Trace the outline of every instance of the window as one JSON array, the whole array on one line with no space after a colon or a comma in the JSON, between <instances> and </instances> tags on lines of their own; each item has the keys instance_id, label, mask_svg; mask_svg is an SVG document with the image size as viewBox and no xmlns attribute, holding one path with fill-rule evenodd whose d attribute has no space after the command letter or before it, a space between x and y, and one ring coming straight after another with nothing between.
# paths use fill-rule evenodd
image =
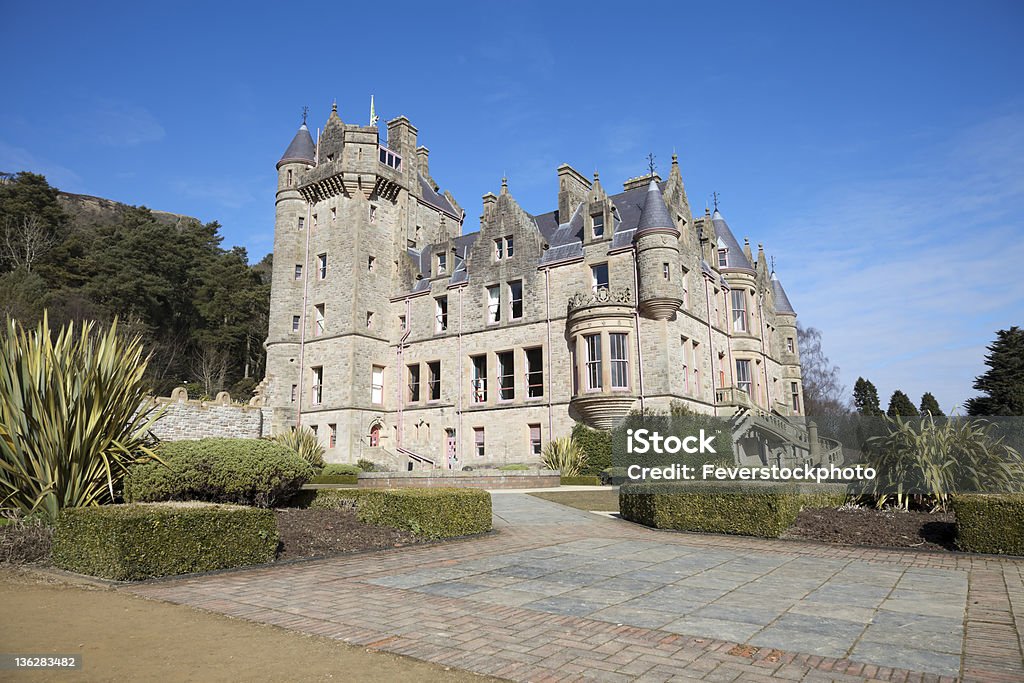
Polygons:
<instances>
[{"instance_id":1,"label":"window","mask_svg":"<svg viewBox=\"0 0 1024 683\"><path fill-rule=\"evenodd\" d=\"M689 310L689 305L688 282L689 278L687 269L684 266L681 273L682 297L682 302L681 306L682 310Z\"/></svg>"},{"instance_id":2,"label":"window","mask_svg":"<svg viewBox=\"0 0 1024 683\"><path fill-rule=\"evenodd\" d=\"M683 335L681 338L682 362L682 386L684 394L690 394L690 369L692 366L692 361L691 357L692 349L687 338Z\"/></svg>"},{"instance_id":3,"label":"window","mask_svg":"<svg viewBox=\"0 0 1024 683\"><path fill-rule=\"evenodd\" d=\"M318 425L309 425L310 430L313 434L315 437L318 433Z\"/></svg>"},{"instance_id":4,"label":"window","mask_svg":"<svg viewBox=\"0 0 1024 683\"><path fill-rule=\"evenodd\" d=\"M323 366L312 367L312 405L319 405L322 403L323 377Z\"/></svg>"},{"instance_id":5,"label":"window","mask_svg":"<svg viewBox=\"0 0 1024 683\"><path fill-rule=\"evenodd\" d=\"M544 393L543 358L543 349L540 347L525 349L527 398L536 398L543 397Z\"/></svg>"},{"instance_id":6,"label":"window","mask_svg":"<svg viewBox=\"0 0 1024 683\"><path fill-rule=\"evenodd\" d=\"M317 256L318 277L322 280L326 278L327 270L327 253L322 253Z\"/></svg>"},{"instance_id":7,"label":"window","mask_svg":"<svg viewBox=\"0 0 1024 683\"><path fill-rule=\"evenodd\" d=\"M318 337L324 334L325 328L325 304L321 303L314 306L314 337Z\"/></svg>"},{"instance_id":8,"label":"window","mask_svg":"<svg viewBox=\"0 0 1024 683\"><path fill-rule=\"evenodd\" d=\"M371 427L369 437L369 447L380 447L380 425L376 424Z\"/></svg>"},{"instance_id":9,"label":"window","mask_svg":"<svg viewBox=\"0 0 1024 683\"><path fill-rule=\"evenodd\" d=\"M408 374L408 401L411 403L418 402L420 397L420 369L419 364L412 364L407 366Z\"/></svg>"},{"instance_id":10,"label":"window","mask_svg":"<svg viewBox=\"0 0 1024 683\"><path fill-rule=\"evenodd\" d=\"M374 313L371 311L366 311L366 327L369 329L373 327Z\"/></svg>"},{"instance_id":11,"label":"window","mask_svg":"<svg viewBox=\"0 0 1024 683\"><path fill-rule=\"evenodd\" d=\"M800 403L799 386L797 382L791 382L791 387L792 409L795 414L799 414L800 410Z\"/></svg>"},{"instance_id":12,"label":"window","mask_svg":"<svg viewBox=\"0 0 1024 683\"><path fill-rule=\"evenodd\" d=\"M592 266L592 287L595 292L599 289L609 289L609 277L608 264L604 263Z\"/></svg>"},{"instance_id":13,"label":"window","mask_svg":"<svg viewBox=\"0 0 1024 683\"><path fill-rule=\"evenodd\" d=\"M670 280L670 264L667 262L663 262L663 278L666 280Z\"/></svg>"},{"instance_id":14,"label":"window","mask_svg":"<svg viewBox=\"0 0 1024 683\"><path fill-rule=\"evenodd\" d=\"M494 324L500 322L500 287L497 285L487 287L488 309L488 324Z\"/></svg>"},{"instance_id":15,"label":"window","mask_svg":"<svg viewBox=\"0 0 1024 683\"><path fill-rule=\"evenodd\" d=\"M699 397L702 392L700 370L700 361L699 342L693 340L692 347L693 382L692 391L694 395Z\"/></svg>"},{"instance_id":16,"label":"window","mask_svg":"<svg viewBox=\"0 0 1024 683\"><path fill-rule=\"evenodd\" d=\"M437 270L438 274L445 273L447 269L447 254L443 252L437 254Z\"/></svg>"},{"instance_id":17,"label":"window","mask_svg":"<svg viewBox=\"0 0 1024 683\"><path fill-rule=\"evenodd\" d=\"M612 389L627 389L629 386L629 371L627 333L609 333L610 354L611 366L611 385Z\"/></svg>"},{"instance_id":18,"label":"window","mask_svg":"<svg viewBox=\"0 0 1024 683\"><path fill-rule=\"evenodd\" d=\"M398 155L385 147L381 146L379 148L379 159L381 163L396 170L400 170L401 166L402 158Z\"/></svg>"},{"instance_id":19,"label":"window","mask_svg":"<svg viewBox=\"0 0 1024 683\"><path fill-rule=\"evenodd\" d=\"M329 433L328 448L335 448L337 441L337 425L333 423L329 424L328 423Z\"/></svg>"},{"instance_id":20,"label":"window","mask_svg":"<svg viewBox=\"0 0 1024 683\"><path fill-rule=\"evenodd\" d=\"M523 302L522 293L523 295L522 281L516 281L508 283L510 313L509 318L513 320L522 318L523 314Z\"/></svg>"},{"instance_id":21,"label":"window","mask_svg":"<svg viewBox=\"0 0 1024 683\"><path fill-rule=\"evenodd\" d=\"M291 387L290 397L290 401L294 403L297 398L298 388L298 384L292 384Z\"/></svg>"},{"instance_id":22,"label":"window","mask_svg":"<svg viewBox=\"0 0 1024 683\"><path fill-rule=\"evenodd\" d=\"M740 390L745 392L749 395L751 392L751 385L750 360L736 360L736 385Z\"/></svg>"},{"instance_id":23,"label":"window","mask_svg":"<svg viewBox=\"0 0 1024 683\"><path fill-rule=\"evenodd\" d=\"M437 401L441 399L441 361L432 361L428 363L428 400L433 401Z\"/></svg>"},{"instance_id":24,"label":"window","mask_svg":"<svg viewBox=\"0 0 1024 683\"><path fill-rule=\"evenodd\" d=\"M718 249L718 264L720 268L727 267L728 263L728 258L727 260L728 253L728 249Z\"/></svg>"},{"instance_id":25,"label":"window","mask_svg":"<svg viewBox=\"0 0 1024 683\"><path fill-rule=\"evenodd\" d=\"M287 172L287 187L291 187L293 183L293 172L290 168Z\"/></svg>"},{"instance_id":26,"label":"window","mask_svg":"<svg viewBox=\"0 0 1024 683\"><path fill-rule=\"evenodd\" d=\"M495 260L501 260L512 257L514 252L514 244L512 236L507 236L494 240L495 250Z\"/></svg>"},{"instance_id":27,"label":"window","mask_svg":"<svg viewBox=\"0 0 1024 683\"><path fill-rule=\"evenodd\" d=\"M515 398L514 381L514 352L510 351L497 353L499 388L499 400L511 400Z\"/></svg>"},{"instance_id":28,"label":"window","mask_svg":"<svg viewBox=\"0 0 1024 683\"><path fill-rule=\"evenodd\" d=\"M505 239L506 245L506 257L510 258L514 255L514 250L513 237L508 235Z\"/></svg>"},{"instance_id":29,"label":"window","mask_svg":"<svg viewBox=\"0 0 1024 683\"><path fill-rule=\"evenodd\" d=\"M313 215L312 213L312 226L314 229L317 228L318 224L318 215L314 213Z\"/></svg>"},{"instance_id":30,"label":"window","mask_svg":"<svg viewBox=\"0 0 1024 683\"><path fill-rule=\"evenodd\" d=\"M435 299L435 332L443 332L447 330L448 322L448 312L447 297L439 297Z\"/></svg>"},{"instance_id":31,"label":"window","mask_svg":"<svg viewBox=\"0 0 1024 683\"><path fill-rule=\"evenodd\" d=\"M295 264L294 273L294 279L299 281L302 277L303 268L302 264Z\"/></svg>"},{"instance_id":32,"label":"window","mask_svg":"<svg viewBox=\"0 0 1024 683\"><path fill-rule=\"evenodd\" d=\"M371 204L369 207L369 216L368 214L369 222L372 224L376 222L377 214L377 206Z\"/></svg>"},{"instance_id":33,"label":"window","mask_svg":"<svg viewBox=\"0 0 1024 683\"><path fill-rule=\"evenodd\" d=\"M604 233L604 213L594 215L592 218L593 222L593 235L594 239L599 239L603 237Z\"/></svg>"},{"instance_id":34,"label":"window","mask_svg":"<svg viewBox=\"0 0 1024 683\"><path fill-rule=\"evenodd\" d=\"M399 318L400 330L405 331L407 328L407 320L405 315L400 315Z\"/></svg>"},{"instance_id":35,"label":"window","mask_svg":"<svg viewBox=\"0 0 1024 683\"><path fill-rule=\"evenodd\" d=\"M332 222L336 221L337 215L337 208L333 206L330 210L331 214L331 220Z\"/></svg>"},{"instance_id":36,"label":"window","mask_svg":"<svg viewBox=\"0 0 1024 683\"><path fill-rule=\"evenodd\" d=\"M298 230L303 230L304 228L304 217L299 217L297 223Z\"/></svg>"},{"instance_id":37,"label":"window","mask_svg":"<svg viewBox=\"0 0 1024 683\"><path fill-rule=\"evenodd\" d=\"M541 428L540 424L530 424L529 426L530 444L530 451L535 456L540 456L542 452L542 445Z\"/></svg>"},{"instance_id":38,"label":"window","mask_svg":"<svg viewBox=\"0 0 1024 683\"><path fill-rule=\"evenodd\" d=\"M575 397L579 392L579 373L577 363L576 338L572 338L570 345L570 358L572 370L572 390Z\"/></svg>"},{"instance_id":39,"label":"window","mask_svg":"<svg viewBox=\"0 0 1024 683\"><path fill-rule=\"evenodd\" d=\"M794 341L794 337L787 337L786 342L786 348L788 353L794 353L795 348Z\"/></svg>"},{"instance_id":40,"label":"window","mask_svg":"<svg viewBox=\"0 0 1024 683\"><path fill-rule=\"evenodd\" d=\"M292 332L298 332L300 329L301 321L301 317L298 315L293 315L292 320Z\"/></svg>"},{"instance_id":41,"label":"window","mask_svg":"<svg viewBox=\"0 0 1024 683\"><path fill-rule=\"evenodd\" d=\"M474 436L475 452L478 457L485 457L485 436L483 427L474 427Z\"/></svg>"},{"instance_id":42,"label":"window","mask_svg":"<svg viewBox=\"0 0 1024 683\"><path fill-rule=\"evenodd\" d=\"M742 332L747 331L746 310L746 294L744 290L732 290L731 293L733 331Z\"/></svg>"},{"instance_id":43,"label":"window","mask_svg":"<svg viewBox=\"0 0 1024 683\"><path fill-rule=\"evenodd\" d=\"M589 390L597 390L602 388L601 351L601 343L600 334L592 334L590 335L584 335L584 341L586 348L586 375L587 383L586 388Z\"/></svg>"},{"instance_id":44,"label":"window","mask_svg":"<svg viewBox=\"0 0 1024 683\"><path fill-rule=\"evenodd\" d=\"M473 366L472 384L473 398L473 403L483 403L487 401L487 359L486 355L479 355L471 358Z\"/></svg>"},{"instance_id":45,"label":"window","mask_svg":"<svg viewBox=\"0 0 1024 683\"><path fill-rule=\"evenodd\" d=\"M384 367L374 365L372 369L371 402L375 404L382 404L383 398Z\"/></svg>"}]
</instances>

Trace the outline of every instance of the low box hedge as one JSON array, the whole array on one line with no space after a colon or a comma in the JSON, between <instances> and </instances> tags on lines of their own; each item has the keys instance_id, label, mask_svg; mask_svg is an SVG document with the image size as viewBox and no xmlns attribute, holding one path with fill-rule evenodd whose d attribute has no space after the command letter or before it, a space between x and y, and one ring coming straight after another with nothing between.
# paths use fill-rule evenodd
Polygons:
<instances>
[{"instance_id":1,"label":"low box hedge","mask_svg":"<svg viewBox=\"0 0 1024 683\"><path fill-rule=\"evenodd\" d=\"M475 534L490 531L492 524L492 510L490 494L485 490L462 488L404 488L400 489L322 489L314 491L304 491L297 498L298 503L312 508L329 509L355 509L359 520L365 523L411 531L416 535L432 538L445 538Z\"/></svg>"},{"instance_id":2,"label":"low box hedge","mask_svg":"<svg viewBox=\"0 0 1024 683\"><path fill-rule=\"evenodd\" d=\"M956 520L956 543L961 550L982 553L1024 555L1024 494L992 494L975 493L954 495L952 499L952 505Z\"/></svg>"},{"instance_id":3,"label":"low box hedge","mask_svg":"<svg viewBox=\"0 0 1024 683\"><path fill-rule=\"evenodd\" d=\"M279 540L274 511L243 506L200 503L156 503L115 505L65 509L58 517L54 531L52 558L54 565L71 571L116 580L135 580L266 563L274 560Z\"/></svg>"},{"instance_id":4,"label":"low box hedge","mask_svg":"<svg viewBox=\"0 0 1024 683\"><path fill-rule=\"evenodd\" d=\"M846 494L844 485L803 486L791 484L724 484L695 482L691 483L656 483L624 484L619 491L621 516L625 519L661 529L745 535L775 538L791 525L802 508L809 507L835 507L842 504Z\"/></svg>"},{"instance_id":5,"label":"low box hedge","mask_svg":"<svg viewBox=\"0 0 1024 683\"><path fill-rule=\"evenodd\" d=\"M571 477L562 476L560 479L560 484L564 486L577 486L581 485L588 486L599 486L602 484L601 477L597 476L591 476L584 475L580 476Z\"/></svg>"},{"instance_id":6,"label":"low box hedge","mask_svg":"<svg viewBox=\"0 0 1024 683\"><path fill-rule=\"evenodd\" d=\"M351 464L345 464L331 463L325 465L323 469L320 473L321 476L329 476L346 475L357 476L363 471L359 466Z\"/></svg>"}]
</instances>

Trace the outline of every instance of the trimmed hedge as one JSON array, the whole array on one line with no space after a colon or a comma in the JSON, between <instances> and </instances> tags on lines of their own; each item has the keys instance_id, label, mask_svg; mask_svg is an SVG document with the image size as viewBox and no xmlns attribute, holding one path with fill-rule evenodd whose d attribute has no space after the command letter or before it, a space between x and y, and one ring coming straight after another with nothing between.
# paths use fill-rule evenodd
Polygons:
<instances>
[{"instance_id":1,"label":"trimmed hedge","mask_svg":"<svg viewBox=\"0 0 1024 683\"><path fill-rule=\"evenodd\" d=\"M612 465L612 434L608 431L589 428L585 424L577 422L574 426L572 432L572 438L580 447L586 455L587 461L580 475L589 476L600 476L601 472Z\"/></svg>"},{"instance_id":2,"label":"trimmed hedge","mask_svg":"<svg viewBox=\"0 0 1024 683\"><path fill-rule=\"evenodd\" d=\"M745 535L775 538L791 525L802 508L840 506L846 497L845 485L805 487L791 484L722 484L695 482L683 484L646 483L622 485L619 494L621 516L625 519L661 529Z\"/></svg>"},{"instance_id":3,"label":"trimmed hedge","mask_svg":"<svg viewBox=\"0 0 1024 683\"><path fill-rule=\"evenodd\" d=\"M286 503L314 474L312 466L288 448L269 440L212 438L162 443L157 452L166 463L151 462L132 466L125 481L125 498L127 502L202 501L272 507Z\"/></svg>"},{"instance_id":4,"label":"trimmed hedge","mask_svg":"<svg viewBox=\"0 0 1024 683\"><path fill-rule=\"evenodd\" d=\"M599 486L602 484L601 477L597 476L592 476L580 475L582 476L570 477L560 477L560 485L571 486L583 485L590 486Z\"/></svg>"},{"instance_id":5,"label":"trimmed hedge","mask_svg":"<svg viewBox=\"0 0 1024 683\"><path fill-rule=\"evenodd\" d=\"M335 463L325 465L320 474L323 476L337 476L344 475L357 476L363 471L359 466L351 464L340 464Z\"/></svg>"},{"instance_id":6,"label":"trimmed hedge","mask_svg":"<svg viewBox=\"0 0 1024 683\"><path fill-rule=\"evenodd\" d=\"M312 478L307 482L310 484L321 484L344 485L354 485L358 484L358 476L354 475L320 475Z\"/></svg>"},{"instance_id":7,"label":"trimmed hedge","mask_svg":"<svg viewBox=\"0 0 1024 683\"><path fill-rule=\"evenodd\" d=\"M359 520L365 523L411 531L416 535L436 539L476 534L491 530L492 511L490 494L485 490L460 488L404 488L400 489L325 489L304 492L297 500L311 508L328 509L355 509Z\"/></svg>"},{"instance_id":8,"label":"trimmed hedge","mask_svg":"<svg viewBox=\"0 0 1024 683\"><path fill-rule=\"evenodd\" d=\"M954 495L951 501L956 520L957 534L956 541L959 548L965 551L982 553L1024 555L1024 494L988 494L977 493Z\"/></svg>"},{"instance_id":9,"label":"trimmed hedge","mask_svg":"<svg viewBox=\"0 0 1024 683\"><path fill-rule=\"evenodd\" d=\"M147 504L115 505L65 509L59 516L55 526L52 555L54 565L75 572L117 580L133 580L267 563L274 559L278 544L278 535L274 513L270 510L239 506L196 503L159 503Z\"/></svg>"}]
</instances>

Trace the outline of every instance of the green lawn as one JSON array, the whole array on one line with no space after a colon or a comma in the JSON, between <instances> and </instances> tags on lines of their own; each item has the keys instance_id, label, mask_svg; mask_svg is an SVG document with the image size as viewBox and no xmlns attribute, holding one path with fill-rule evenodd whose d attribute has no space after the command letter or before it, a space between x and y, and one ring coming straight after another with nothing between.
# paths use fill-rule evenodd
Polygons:
<instances>
[{"instance_id":1,"label":"green lawn","mask_svg":"<svg viewBox=\"0 0 1024 683\"><path fill-rule=\"evenodd\" d=\"M582 510L593 511L619 511L618 489L603 488L595 491L565 491L537 492L529 494L539 498Z\"/></svg>"}]
</instances>

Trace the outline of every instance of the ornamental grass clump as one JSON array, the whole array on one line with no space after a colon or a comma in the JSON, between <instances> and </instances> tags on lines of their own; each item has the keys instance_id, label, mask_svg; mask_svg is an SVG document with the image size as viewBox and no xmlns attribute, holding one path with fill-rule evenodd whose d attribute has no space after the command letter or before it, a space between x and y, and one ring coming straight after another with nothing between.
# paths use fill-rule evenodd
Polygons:
<instances>
[{"instance_id":1,"label":"ornamental grass clump","mask_svg":"<svg viewBox=\"0 0 1024 683\"><path fill-rule=\"evenodd\" d=\"M307 427L300 427L273 436L269 439L295 452L314 468L317 472L321 472L325 465L324 458L325 450L315 433Z\"/></svg>"},{"instance_id":2,"label":"ornamental grass clump","mask_svg":"<svg viewBox=\"0 0 1024 683\"><path fill-rule=\"evenodd\" d=\"M560 471L561 477L578 477L587 464L587 455L572 437L561 437L547 443L542 452L541 462L545 468Z\"/></svg>"},{"instance_id":3,"label":"ornamental grass clump","mask_svg":"<svg viewBox=\"0 0 1024 683\"><path fill-rule=\"evenodd\" d=\"M138 336L126 340L118 334L116 321L104 332L91 323L78 326L71 324L52 334L46 315L33 332L26 330L17 322L8 318L0 346L0 508L17 510L25 516L38 515L52 522L63 508L90 506L113 502L120 496L123 478L132 464L156 458L150 428L159 415L147 401L144 380L146 361Z\"/></svg>"}]
</instances>

